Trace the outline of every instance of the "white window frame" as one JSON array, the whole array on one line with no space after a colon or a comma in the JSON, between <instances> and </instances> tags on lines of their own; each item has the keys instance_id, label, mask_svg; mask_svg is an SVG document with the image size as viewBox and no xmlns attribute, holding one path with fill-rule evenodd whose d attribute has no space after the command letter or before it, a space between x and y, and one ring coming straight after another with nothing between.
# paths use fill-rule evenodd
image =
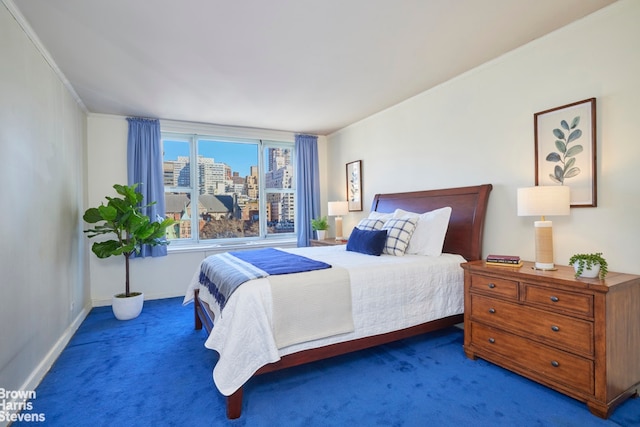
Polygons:
<instances>
[{"instance_id":1,"label":"white window frame","mask_svg":"<svg viewBox=\"0 0 640 427\"><path fill-rule=\"evenodd\" d=\"M292 152L292 165L295 158L294 133L255 129L231 127L161 120L161 138L163 142L165 137L189 143L189 154L191 165L197 165L199 139L210 139L222 142L257 144L258 156L260 226L260 235L255 237L201 240L199 235L198 222L198 215L191 215L191 238L171 240L168 250L175 251L193 248L197 249L241 246L261 244L286 243L292 243L297 240L296 233L297 225L294 223L294 231L290 233L267 233L267 218L266 205L267 193L293 193L295 200L298 196L294 181L291 189L265 189L266 164L264 160L264 152L266 148L289 148ZM199 194L198 185L197 167L190 167L190 187L173 187L165 186L165 192L188 192L191 196L191 200L197 202ZM295 177L296 168L293 164Z\"/></svg>"}]
</instances>

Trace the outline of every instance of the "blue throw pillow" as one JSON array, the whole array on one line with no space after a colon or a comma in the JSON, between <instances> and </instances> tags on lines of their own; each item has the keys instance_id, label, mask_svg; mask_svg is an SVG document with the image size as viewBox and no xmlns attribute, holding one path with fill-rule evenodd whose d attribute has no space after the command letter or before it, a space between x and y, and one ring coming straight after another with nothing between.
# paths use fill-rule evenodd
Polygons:
<instances>
[{"instance_id":1,"label":"blue throw pillow","mask_svg":"<svg viewBox=\"0 0 640 427\"><path fill-rule=\"evenodd\" d=\"M380 256L384 248L387 237L387 230L362 230L358 228L354 228L348 240L346 250L371 255Z\"/></svg>"}]
</instances>

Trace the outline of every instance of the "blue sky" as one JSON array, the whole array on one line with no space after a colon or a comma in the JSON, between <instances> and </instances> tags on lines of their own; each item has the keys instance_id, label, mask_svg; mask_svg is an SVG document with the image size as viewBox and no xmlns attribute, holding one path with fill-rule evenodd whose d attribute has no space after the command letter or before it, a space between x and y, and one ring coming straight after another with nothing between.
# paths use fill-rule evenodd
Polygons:
<instances>
[{"instance_id":1,"label":"blue sky","mask_svg":"<svg viewBox=\"0 0 640 427\"><path fill-rule=\"evenodd\" d=\"M244 177L250 174L250 167L258 165L258 150L257 145L252 144L240 143L219 142L209 140L207 141L201 140L198 148L199 154L205 157L214 158L216 162L221 162L225 163L231 167L233 172L239 172L240 177ZM189 156L189 143L182 141L164 140L164 161L176 160L178 156Z\"/></svg>"}]
</instances>

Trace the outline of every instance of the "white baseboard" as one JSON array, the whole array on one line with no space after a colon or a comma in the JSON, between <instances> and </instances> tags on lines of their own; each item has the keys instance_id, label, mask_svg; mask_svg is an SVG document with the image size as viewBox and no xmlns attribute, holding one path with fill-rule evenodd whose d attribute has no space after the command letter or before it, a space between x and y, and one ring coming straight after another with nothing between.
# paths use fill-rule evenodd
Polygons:
<instances>
[{"instance_id":1,"label":"white baseboard","mask_svg":"<svg viewBox=\"0 0 640 427\"><path fill-rule=\"evenodd\" d=\"M90 312L92 306L85 306L73 321L67 328L47 354L39 364L32 372L18 391L28 393L36 390L37 387L65 348L77 330ZM5 400L5 404L10 404L9 407L18 407L26 400L18 398L9 400ZM6 424L0 422L1 427L9 425L8 420ZM17 413L21 411L6 411L13 413Z\"/></svg>"},{"instance_id":2,"label":"white baseboard","mask_svg":"<svg viewBox=\"0 0 640 427\"><path fill-rule=\"evenodd\" d=\"M151 294L145 293L144 297L145 301L150 300L170 298L179 297L184 297L184 293L179 294L173 293L157 293ZM92 306L94 307L111 306L112 304L112 298L106 299L92 299Z\"/></svg>"},{"instance_id":3,"label":"white baseboard","mask_svg":"<svg viewBox=\"0 0 640 427\"><path fill-rule=\"evenodd\" d=\"M85 306L61 336L45 357L28 378L22 386L22 390L34 390L40 383L67 345L79 327L85 319L91 310L91 306Z\"/></svg>"}]
</instances>

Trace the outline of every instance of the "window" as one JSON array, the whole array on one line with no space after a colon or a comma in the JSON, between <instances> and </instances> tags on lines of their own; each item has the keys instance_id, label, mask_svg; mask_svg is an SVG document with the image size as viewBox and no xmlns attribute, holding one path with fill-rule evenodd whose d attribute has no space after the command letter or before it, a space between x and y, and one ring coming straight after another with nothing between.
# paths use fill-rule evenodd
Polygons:
<instances>
[{"instance_id":1,"label":"window","mask_svg":"<svg viewBox=\"0 0 640 427\"><path fill-rule=\"evenodd\" d=\"M176 220L177 224L168 231L168 239L177 244L192 244L196 243L221 244L277 237L293 237L295 233L295 187L292 142L282 142L210 136L206 135L162 132L164 185L167 216Z\"/></svg>"}]
</instances>

